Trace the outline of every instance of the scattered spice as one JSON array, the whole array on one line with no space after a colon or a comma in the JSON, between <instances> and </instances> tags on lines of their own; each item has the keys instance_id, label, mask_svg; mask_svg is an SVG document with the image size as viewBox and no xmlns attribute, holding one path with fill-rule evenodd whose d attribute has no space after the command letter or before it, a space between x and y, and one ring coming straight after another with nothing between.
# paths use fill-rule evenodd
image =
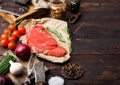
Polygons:
<instances>
[{"instance_id":1,"label":"scattered spice","mask_svg":"<svg viewBox=\"0 0 120 85\"><path fill-rule=\"evenodd\" d=\"M77 64L69 63L68 64L63 67L62 66L62 71L61 72L64 77L70 79L74 79L78 78L82 76L84 72L81 66Z\"/></svg>"}]
</instances>

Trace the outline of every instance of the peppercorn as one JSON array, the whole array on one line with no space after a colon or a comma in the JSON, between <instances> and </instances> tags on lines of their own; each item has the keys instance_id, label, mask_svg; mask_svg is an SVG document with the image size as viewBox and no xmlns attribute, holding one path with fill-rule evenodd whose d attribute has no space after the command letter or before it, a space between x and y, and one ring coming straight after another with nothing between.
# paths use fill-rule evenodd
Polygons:
<instances>
[{"instance_id":1,"label":"peppercorn","mask_svg":"<svg viewBox=\"0 0 120 85\"><path fill-rule=\"evenodd\" d=\"M71 79L75 79L81 77L83 75L84 71L80 65L71 63L68 63L68 64L62 67L62 69L61 74L66 78Z\"/></svg>"}]
</instances>

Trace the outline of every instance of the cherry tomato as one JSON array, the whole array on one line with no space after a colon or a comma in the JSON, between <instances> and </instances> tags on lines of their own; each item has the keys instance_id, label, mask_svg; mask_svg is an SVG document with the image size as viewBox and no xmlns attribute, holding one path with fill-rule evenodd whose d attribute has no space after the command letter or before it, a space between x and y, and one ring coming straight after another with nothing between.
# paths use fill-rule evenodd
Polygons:
<instances>
[{"instance_id":1,"label":"cherry tomato","mask_svg":"<svg viewBox=\"0 0 120 85\"><path fill-rule=\"evenodd\" d=\"M7 29L6 28L3 32L3 34L9 34L10 31Z\"/></svg>"},{"instance_id":2,"label":"cherry tomato","mask_svg":"<svg viewBox=\"0 0 120 85\"><path fill-rule=\"evenodd\" d=\"M10 24L8 27L9 30L14 30L16 28L15 24Z\"/></svg>"},{"instance_id":3,"label":"cherry tomato","mask_svg":"<svg viewBox=\"0 0 120 85\"><path fill-rule=\"evenodd\" d=\"M26 30L23 26L19 26L18 28L18 32L21 34L25 34Z\"/></svg>"},{"instance_id":4,"label":"cherry tomato","mask_svg":"<svg viewBox=\"0 0 120 85\"><path fill-rule=\"evenodd\" d=\"M7 46L9 42L8 39L2 39L0 42L1 46L6 47Z\"/></svg>"},{"instance_id":5,"label":"cherry tomato","mask_svg":"<svg viewBox=\"0 0 120 85\"><path fill-rule=\"evenodd\" d=\"M13 49L15 49L16 45L14 42L9 42L8 44L8 48L12 50Z\"/></svg>"},{"instance_id":6,"label":"cherry tomato","mask_svg":"<svg viewBox=\"0 0 120 85\"><path fill-rule=\"evenodd\" d=\"M7 39L8 38L8 34L2 34L0 39Z\"/></svg>"},{"instance_id":7,"label":"cherry tomato","mask_svg":"<svg viewBox=\"0 0 120 85\"><path fill-rule=\"evenodd\" d=\"M21 37L20 36L20 33L16 30L15 29L12 33L12 35L16 37L17 38Z\"/></svg>"},{"instance_id":8,"label":"cherry tomato","mask_svg":"<svg viewBox=\"0 0 120 85\"><path fill-rule=\"evenodd\" d=\"M12 35L8 37L8 40L11 41L16 41L16 37Z\"/></svg>"}]
</instances>

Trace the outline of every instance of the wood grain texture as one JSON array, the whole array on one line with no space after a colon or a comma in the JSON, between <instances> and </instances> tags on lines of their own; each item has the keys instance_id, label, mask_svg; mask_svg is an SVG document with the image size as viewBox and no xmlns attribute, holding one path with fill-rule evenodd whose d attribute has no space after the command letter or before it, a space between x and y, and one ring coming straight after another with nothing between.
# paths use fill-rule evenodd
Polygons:
<instances>
[{"instance_id":1,"label":"wood grain texture","mask_svg":"<svg viewBox=\"0 0 120 85\"><path fill-rule=\"evenodd\" d=\"M68 63L76 63L82 66L85 71L84 75L82 77L75 80L71 80L63 78L65 79L65 84L66 85L120 85L120 0L81 0L79 12L80 11L82 15L79 19L78 17L77 21L73 24L68 23L69 28L72 39L72 43L73 51L71 55L71 59L68 61L62 64L56 64L43 60L45 65L50 68L49 74L48 72L46 75L46 82L50 77L55 76L61 76L61 67L67 64ZM2 33L3 29L7 27L7 23L3 20L0 17L0 33ZM67 19L75 13L73 13L69 11L67 11L67 15L66 19ZM2 53L7 49L0 47L0 53ZM47 85L47 82L46 83L46 85Z\"/></svg>"}]
</instances>

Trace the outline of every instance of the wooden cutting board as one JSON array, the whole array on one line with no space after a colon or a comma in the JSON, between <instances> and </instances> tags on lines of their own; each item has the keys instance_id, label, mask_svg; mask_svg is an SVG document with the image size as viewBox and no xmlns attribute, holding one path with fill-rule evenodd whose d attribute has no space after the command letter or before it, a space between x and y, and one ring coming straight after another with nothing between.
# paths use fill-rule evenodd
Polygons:
<instances>
[{"instance_id":1,"label":"wooden cutting board","mask_svg":"<svg viewBox=\"0 0 120 85\"><path fill-rule=\"evenodd\" d=\"M24 62L26 61L23 61L16 57L12 51L9 50L4 53L3 54L3 55L7 55L5 54L8 53L16 58L17 60L18 61L15 61L20 63L24 66L22 74L17 76L12 75L9 71L7 74L7 76L13 81L15 85L22 85L23 84L25 79L26 79L27 73L27 71L28 61ZM47 71L49 69L45 66L44 65L44 70ZM37 58L37 59L36 63L40 63L40 59ZM34 79L34 72L33 75L32 74L31 79Z\"/></svg>"},{"instance_id":2,"label":"wooden cutting board","mask_svg":"<svg viewBox=\"0 0 120 85\"><path fill-rule=\"evenodd\" d=\"M29 9L28 12L27 12L24 14L18 17L15 17L14 15L6 13L2 11L0 11L0 17L1 15L3 19L7 21L7 22L11 24L22 19L35 18L41 17L49 12L49 10L47 9L43 9L35 10L33 5L29 5Z\"/></svg>"}]
</instances>

